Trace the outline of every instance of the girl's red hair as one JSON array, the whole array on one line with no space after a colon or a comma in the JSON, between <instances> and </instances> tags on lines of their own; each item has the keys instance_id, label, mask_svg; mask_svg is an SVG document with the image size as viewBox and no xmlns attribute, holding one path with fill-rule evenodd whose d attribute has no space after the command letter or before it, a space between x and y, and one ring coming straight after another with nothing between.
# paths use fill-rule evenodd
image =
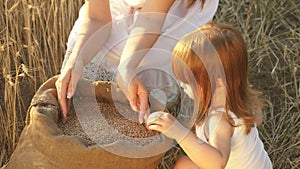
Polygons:
<instances>
[{"instance_id":1,"label":"girl's red hair","mask_svg":"<svg viewBox=\"0 0 300 169\"><path fill-rule=\"evenodd\" d=\"M192 86L194 92L196 105L199 105L199 112L196 120L196 124L202 123L207 115L211 107L212 94L213 94L219 79L224 79L226 90L226 94L225 109L233 112L236 116L244 121L246 126L246 133L249 133L255 122L259 122L256 117L261 117L260 113L263 106L263 99L260 98L260 92L253 89L248 85L248 57L246 45L240 32L227 24L215 23L209 23L192 32L181 39L176 46L173 52L172 63L172 67L175 77L179 80ZM232 126L235 126L228 113L225 113L228 121Z\"/></svg>"}]
</instances>

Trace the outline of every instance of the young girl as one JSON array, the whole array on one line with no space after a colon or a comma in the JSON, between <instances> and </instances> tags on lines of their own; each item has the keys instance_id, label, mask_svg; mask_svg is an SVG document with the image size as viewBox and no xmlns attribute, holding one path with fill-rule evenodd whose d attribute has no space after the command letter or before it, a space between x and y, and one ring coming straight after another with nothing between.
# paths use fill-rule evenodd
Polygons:
<instances>
[{"instance_id":1,"label":"young girl","mask_svg":"<svg viewBox=\"0 0 300 169\"><path fill-rule=\"evenodd\" d=\"M182 38L175 47L172 59L172 67L175 77L179 80L182 87L187 95L194 100L197 115L195 123L195 131L196 135L179 123L171 114L163 112L155 112L151 114L147 120L147 127L152 130L156 130L161 132L167 136L176 140L188 156L181 157L176 163L175 168L177 169L181 168L188 169L194 168L209 169L219 168L250 169L269 169L273 167L260 139L256 126L262 122L262 115L263 100L259 97L259 93L249 87L247 75L248 71L247 56L247 51L245 43L240 33L229 25L216 23L208 23Z\"/></svg>"}]
</instances>

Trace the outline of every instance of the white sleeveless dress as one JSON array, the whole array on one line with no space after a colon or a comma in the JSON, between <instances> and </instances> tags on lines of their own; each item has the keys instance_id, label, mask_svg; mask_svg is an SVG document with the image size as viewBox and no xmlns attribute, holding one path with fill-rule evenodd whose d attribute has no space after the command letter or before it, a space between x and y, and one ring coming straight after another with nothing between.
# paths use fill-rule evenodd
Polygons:
<instances>
[{"instance_id":1,"label":"white sleeveless dress","mask_svg":"<svg viewBox=\"0 0 300 169\"><path fill-rule=\"evenodd\" d=\"M147 54L141 62L140 67L153 67L161 69L170 73L170 60L172 51L179 39L196 28L212 20L218 6L218 0L206 0L203 8L201 10L201 3L197 0L195 5L190 8L186 8L186 0L175 0L169 11L162 29L162 35L156 42L152 49ZM119 63L119 59L135 19L135 15L140 11L136 10L134 14L130 16L132 7L133 8L137 9L142 7L146 0L110 0L111 13L113 22L111 34L107 42L104 47L84 69L83 77L93 80L111 80L111 76L105 77L105 74L114 73ZM75 23L68 40L67 45L67 49L62 68L68 59L76 41L78 31L83 20L85 8L84 4L80 10L79 17ZM160 81L164 81L167 79L160 79L163 77L156 77L156 83L160 83ZM105 72L99 75L99 68L102 72L105 68ZM158 59L154 59L154 57L159 57Z\"/></svg>"},{"instance_id":2,"label":"white sleeveless dress","mask_svg":"<svg viewBox=\"0 0 300 169\"><path fill-rule=\"evenodd\" d=\"M252 128L248 135L245 134L245 127L242 120L237 118L234 113L229 111L229 114L233 119L235 123L238 127L235 128L233 134L231 138L231 148L230 155L229 159L225 168L228 169L272 169L272 164L267 153L264 148L263 141L259 138L259 134L256 126ZM206 137L204 133L204 127L202 126L208 125L209 131L208 137L212 137L215 133L219 123L221 117L225 109L217 109L216 111L212 111L208 116L204 124L200 126L196 126L196 133L197 137L207 142Z\"/></svg>"}]
</instances>

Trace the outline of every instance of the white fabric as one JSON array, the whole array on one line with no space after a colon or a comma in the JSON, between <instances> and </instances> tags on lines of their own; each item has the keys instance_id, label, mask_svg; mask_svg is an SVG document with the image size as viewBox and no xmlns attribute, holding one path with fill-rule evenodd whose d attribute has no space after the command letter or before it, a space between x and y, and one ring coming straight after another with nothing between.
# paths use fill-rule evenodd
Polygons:
<instances>
[{"instance_id":1,"label":"white fabric","mask_svg":"<svg viewBox=\"0 0 300 169\"><path fill-rule=\"evenodd\" d=\"M135 8L139 8L143 6L146 0L125 0L126 3L131 6Z\"/></svg>"},{"instance_id":2,"label":"white fabric","mask_svg":"<svg viewBox=\"0 0 300 169\"><path fill-rule=\"evenodd\" d=\"M142 69L147 69L151 68L155 69L163 70L163 75L155 75L155 80L153 80L153 70L149 71L139 78L145 83L148 78L149 83L153 83L159 86L163 83L175 83L173 80L170 82L171 77L167 77L171 72L170 58L174 47L178 41L180 39L186 34L198 27L212 20L213 17L217 9L219 0L206 0L204 7L200 9L201 5L198 0L196 2L191 8L186 8L186 4L187 0L176 0L169 11L162 29L162 34L153 47L144 58L139 66ZM139 13L135 10L134 16L129 16L132 8L140 8L144 4L145 0L110 0L112 19L113 17L112 30L110 37L104 47L86 67L83 73L83 76L92 80L102 80L100 79L94 79L98 67L104 67L108 70L115 72L118 65L121 54L135 19L135 15ZM82 6L79 15L79 17L75 23L68 40L66 53L63 65L66 63L76 41L77 33L81 23L83 21L85 6Z\"/></svg>"},{"instance_id":3,"label":"white fabric","mask_svg":"<svg viewBox=\"0 0 300 169\"><path fill-rule=\"evenodd\" d=\"M234 132L231 139L231 147L230 156L227 164L226 169L272 169L272 164L269 158L267 153L264 149L263 142L260 140L258 131L256 127L257 126L253 127L248 135L245 134L245 127L242 120L237 118L234 113L229 111L229 114L233 119L235 123L238 127L235 127ZM209 138L212 137L218 127L219 122L223 112L224 112L224 109L220 110L219 109L215 111L212 111L208 117L210 117L205 121L209 121ZM204 133L204 127L207 122L200 126L196 126L196 134L201 140L206 140Z\"/></svg>"}]
</instances>

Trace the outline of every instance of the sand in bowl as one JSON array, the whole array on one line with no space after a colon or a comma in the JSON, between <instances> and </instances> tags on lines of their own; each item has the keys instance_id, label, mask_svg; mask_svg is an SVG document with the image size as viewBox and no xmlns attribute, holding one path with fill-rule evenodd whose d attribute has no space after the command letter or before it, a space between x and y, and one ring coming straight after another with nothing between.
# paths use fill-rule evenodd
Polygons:
<instances>
[{"instance_id":1,"label":"sand in bowl","mask_svg":"<svg viewBox=\"0 0 300 169\"><path fill-rule=\"evenodd\" d=\"M73 98L73 108L68 115L68 119L66 123L63 124L61 120L58 123L58 127L63 131L64 135L75 136L81 138L86 142L88 146L99 145L106 145L118 141L123 141L131 143L135 145L142 146L152 144L160 143L162 138L159 133L155 131L147 130L144 124L140 124L138 121L138 113L133 111L129 105L129 103L111 102L103 100L87 97Z\"/></svg>"}]
</instances>

